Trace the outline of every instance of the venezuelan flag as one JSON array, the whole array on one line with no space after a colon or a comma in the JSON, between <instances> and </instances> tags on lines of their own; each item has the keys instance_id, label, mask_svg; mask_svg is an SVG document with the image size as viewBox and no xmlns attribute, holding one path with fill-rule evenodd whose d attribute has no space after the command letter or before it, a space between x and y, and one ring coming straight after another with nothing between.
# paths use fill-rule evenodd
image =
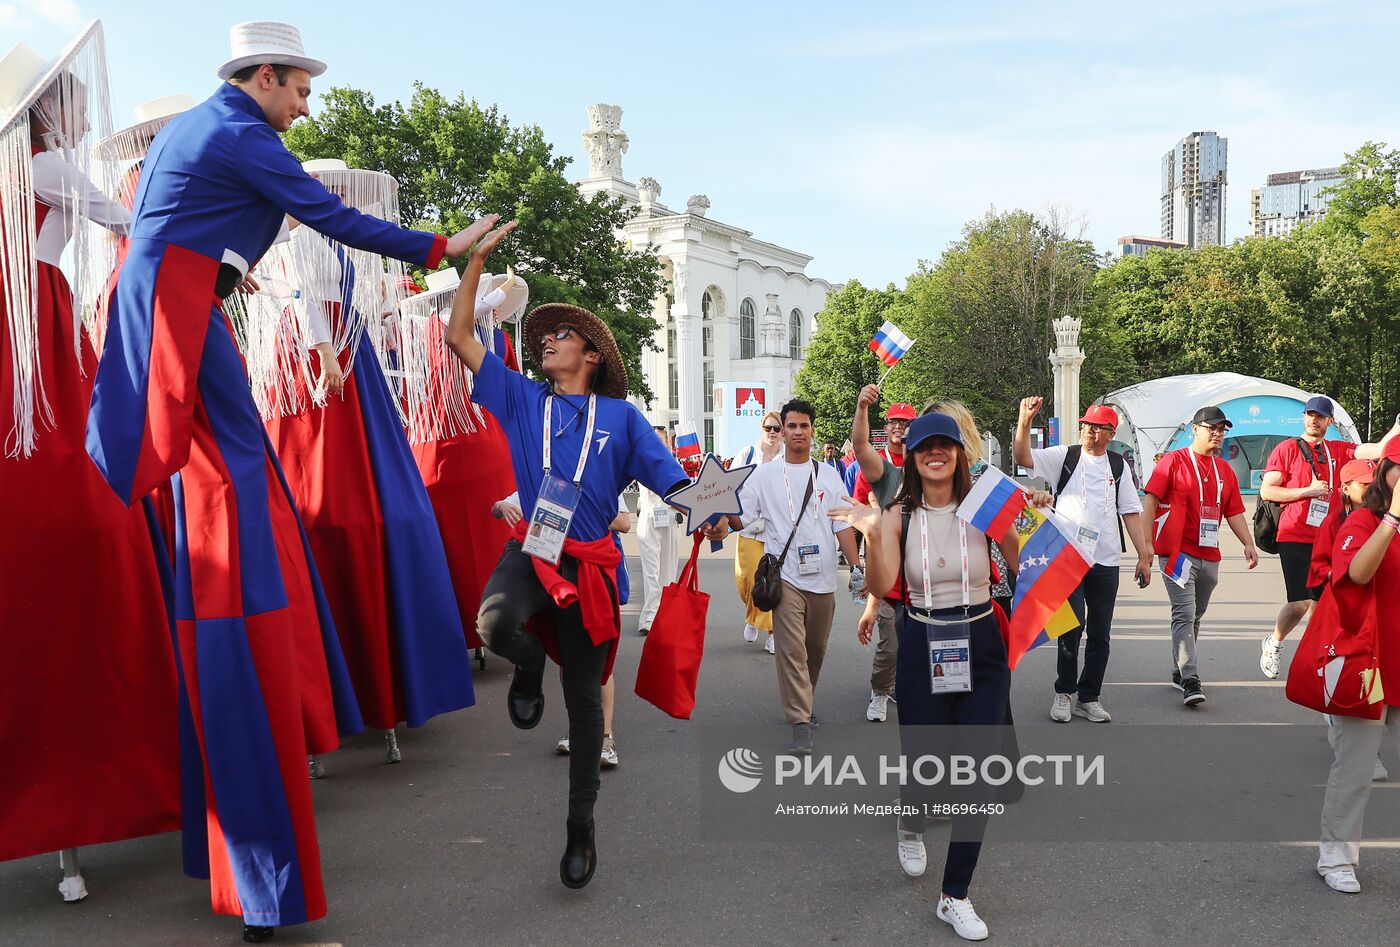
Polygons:
<instances>
[{"instance_id":1,"label":"venezuelan flag","mask_svg":"<svg viewBox=\"0 0 1400 947\"><path fill-rule=\"evenodd\" d=\"M1068 601L1090 567L1071 537L1070 527L1051 511L1026 506L1014 522L1020 553L1020 565L1010 621L1008 661L1013 671L1026 652L1077 627L1079 622Z\"/></svg>"}]
</instances>

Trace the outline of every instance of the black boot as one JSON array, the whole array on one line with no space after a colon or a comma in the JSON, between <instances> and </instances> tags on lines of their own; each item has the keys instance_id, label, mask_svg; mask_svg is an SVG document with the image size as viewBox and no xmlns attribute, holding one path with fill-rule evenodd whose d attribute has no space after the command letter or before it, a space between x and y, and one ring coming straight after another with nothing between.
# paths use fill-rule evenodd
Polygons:
<instances>
[{"instance_id":1,"label":"black boot","mask_svg":"<svg viewBox=\"0 0 1400 947\"><path fill-rule=\"evenodd\" d=\"M528 670L517 666L513 679L508 691L508 714L513 725L520 729L532 729L538 725L542 718L544 705L544 698L542 689L545 666L542 662L538 669Z\"/></svg>"},{"instance_id":2,"label":"black boot","mask_svg":"<svg viewBox=\"0 0 1400 947\"><path fill-rule=\"evenodd\" d=\"M245 924L242 937L243 941L250 943L262 943L272 938L276 929L275 927L250 925Z\"/></svg>"},{"instance_id":3,"label":"black boot","mask_svg":"<svg viewBox=\"0 0 1400 947\"><path fill-rule=\"evenodd\" d=\"M563 884L570 889L579 889L585 887L590 881L595 871L597 858L594 837L594 820L590 818L586 823L575 822L572 818L567 821L567 840L566 849L560 863L560 877Z\"/></svg>"}]
</instances>

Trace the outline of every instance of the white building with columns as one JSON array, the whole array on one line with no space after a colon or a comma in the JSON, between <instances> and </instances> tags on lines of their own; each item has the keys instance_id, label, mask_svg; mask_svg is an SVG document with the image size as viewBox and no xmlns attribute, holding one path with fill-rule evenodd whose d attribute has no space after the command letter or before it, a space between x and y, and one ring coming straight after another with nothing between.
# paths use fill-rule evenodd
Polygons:
<instances>
[{"instance_id":1,"label":"white building with columns","mask_svg":"<svg viewBox=\"0 0 1400 947\"><path fill-rule=\"evenodd\" d=\"M702 194L690 196L683 210L674 210L661 202L662 187L654 178L642 177L634 185L623 177L622 157L630 142L621 127L622 108L601 103L588 107L589 127L582 136L589 163L589 176L577 184L585 197L600 193L620 197L636 207L636 213L618 235L635 247L655 245L671 290L654 302L653 315L661 327L654 338L658 350L642 350L643 369L656 400L642 408L652 422L673 429L693 421L707 451L713 446L714 420L713 386L722 382L753 382L767 384L767 408L775 409L792 396L794 382L828 293L841 287L805 273L811 256L754 238L751 232L709 217L710 201Z\"/></svg>"}]
</instances>

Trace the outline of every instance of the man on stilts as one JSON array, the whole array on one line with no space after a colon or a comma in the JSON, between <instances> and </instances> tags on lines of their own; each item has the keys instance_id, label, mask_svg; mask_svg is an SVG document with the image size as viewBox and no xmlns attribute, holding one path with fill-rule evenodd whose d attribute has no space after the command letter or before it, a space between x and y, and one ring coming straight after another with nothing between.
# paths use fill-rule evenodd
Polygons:
<instances>
[{"instance_id":1,"label":"man on stilts","mask_svg":"<svg viewBox=\"0 0 1400 947\"><path fill-rule=\"evenodd\" d=\"M286 214L344 243L429 266L468 249L477 232L442 235L411 232L347 208L302 169L277 136L306 111L312 80L326 65L303 54L299 31L285 23L242 23L231 30L233 56L218 72L226 82L204 103L169 122L147 155L133 209L130 245L110 303L110 322L88 421L87 449L110 486L129 504L175 474L175 607L181 663L203 756L212 901L216 912L243 916L245 940L264 941L277 926L315 920L325 913L302 720L306 682L297 665L313 656L295 642L298 622L319 626L326 655L339 654L332 620L281 472L272 453L221 303L271 245ZM360 724L352 695L342 692L335 703L343 730ZM199 827L187 822L187 840Z\"/></svg>"}]
</instances>

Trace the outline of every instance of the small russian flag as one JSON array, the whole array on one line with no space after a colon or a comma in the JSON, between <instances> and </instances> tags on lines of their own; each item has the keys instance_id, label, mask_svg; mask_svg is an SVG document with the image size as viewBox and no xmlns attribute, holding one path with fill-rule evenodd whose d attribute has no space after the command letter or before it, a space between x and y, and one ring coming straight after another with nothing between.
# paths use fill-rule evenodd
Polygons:
<instances>
[{"instance_id":1,"label":"small russian flag","mask_svg":"<svg viewBox=\"0 0 1400 947\"><path fill-rule=\"evenodd\" d=\"M886 320L867 345L888 366L894 366L907 352L914 342L891 322Z\"/></svg>"},{"instance_id":2,"label":"small russian flag","mask_svg":"<svg viewBox=\"0 0 1400 947\"><path fill-rule=\"evenodd\" d=\"M699 457L702 451L699 438L696 430L692 429L683 433L678 433L675 442L675 450L677 458L681 460L692 457Z\"/></svg>"},{"instance_id":3,"label":"small russian flag","mask_svg":"<svg viewBox=\"0 0 1400 947\"><path fill-rule=\"evenodd\" d=\"M1027 494L1016 482L994 467L989 467L982 475L957 510L957 516L995 540L1002 538L1028 504Z\"/></svg>"},{"instance_id":4,"label":"small russian flag","mask_svg":"<svg viewBox=\"0 0 1400 947\"><path fill-rule=\"evenodd\" d=\"M1185 553L1178 551L1168 559L1166 564L1163 568L1163 575L1181 587L1185 587L1191 576L1191 562Z\"/></svg>"}]
</instances>

